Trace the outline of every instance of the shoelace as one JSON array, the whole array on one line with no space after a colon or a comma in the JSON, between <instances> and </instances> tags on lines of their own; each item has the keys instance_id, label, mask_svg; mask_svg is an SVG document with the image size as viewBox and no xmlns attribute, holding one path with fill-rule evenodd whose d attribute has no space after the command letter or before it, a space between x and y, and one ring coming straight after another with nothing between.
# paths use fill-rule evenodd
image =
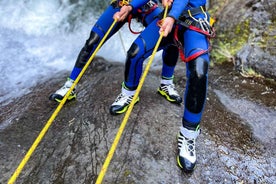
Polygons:
<instances>
[{"instance_id":1,"label":"shoelace","mask_svg":"<svg viewBox=\"0 0 276 184\"><path fill-rule=\"evenodd\" d=\"M122 99L129 99L131 101L133 97L134 96L128 96L121 93L116 99L115 102L117 102L121 100Z\"/></svg>"},{"instance_id":2,"label":"shoelace","mask_svg":"<svg viewBox=\"0 0 276 184\"><path fill-rule=\"evenodd\" d=\"M195 148L195 143L194 139L189 139L180 134L178 140L179 141L178 146L179 149L182 149L183 146L185 146L185 142L188 144L186 145L189 153L191 156L194 156Z\"/></svg>"},{"instance_id":3,"label":"shoelace","mask_svg":"<svg viewBox=\"0 0 276 184\"><path fill-rule=\"evenodd\" d=\"M121 93L115 100L115 102L117 102L122 98L125 96Z\"/></svg>"},{"instance_id":4,"label":"shoelace","mask_svg":"<svg viewBox=\"0 0 276 184\"><path fill-rule=\"evenodd\" d=\"M57 91L57 92L63 90L69 90L70 88L71 87L67 87L65 84L62 88ZM71 92L70 94L74 94L75 90L75 87Z\"/></svg>"},{"instance_id":5,"label":"shoelace","mask_svg":"<svg viewBox=\"0 0 276 184\"><path fill-rule=\"evenodd\" d=\"M162 86L164 87L160 87L164 90L167 89L169 94L170 95L174 95L179 96L179 95L176 90L174 84L169 84L167 85Z\"/></svg>"},{"instance_id":6,"label":"shoelace","mask_svg":"<svg viewBox=\"0 0 276 184\"><path fill-rule=\"evenodd\" d=\"M192 157L193 155L194 157L195 147L195 143L194 139L191 139L185 138L187 142L187 145L188 151Z\"/></svg>"}]
</instances>

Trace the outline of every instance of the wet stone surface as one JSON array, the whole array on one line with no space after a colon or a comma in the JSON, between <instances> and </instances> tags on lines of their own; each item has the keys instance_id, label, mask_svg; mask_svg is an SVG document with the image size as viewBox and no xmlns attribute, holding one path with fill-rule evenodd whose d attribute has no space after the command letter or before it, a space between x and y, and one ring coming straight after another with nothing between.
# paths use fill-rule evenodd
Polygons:
<instances>
[{"instance_id":1,"label":"wet stone surface","mask_svg":"<svg viewBox=\"0 0 276 184\"><path fill-rule=\"evenodd\" d=\"M198 162L197 167L192 174L185 174L177 167L176 162L177 145L176 136L179 130L184 105L179 106L169 103L155 92L159 84L160 67L154 65L147 77L140 94L140 102L135 105L104 178L103 183L181 183L275 183L276 179L275 173L276 167L275 151L276 141L276 102L275 85L261 80L243 78L233 70L231 65L210 67L208 99L201 126L202 131L197 140L197 152ZM108 152L124 116L113 116L109 114L109 107L120 91L124 68L123 64L109 63L98 58L87 71L77 87L78 95L77 100L66 103L60 112L17 179L17 183L94 183ZM47 85L40 85L33 89L31 93L2 108L0 130L0 183L6 183L17 167L55 109L57 104L48 100L49 94L61 86L66 78L66 74L60 74L57 78L47 82ZM175 74L177 90L182 93L185 86L185 68L183 63L179 63Z\"/></svg>"}]
</instances>

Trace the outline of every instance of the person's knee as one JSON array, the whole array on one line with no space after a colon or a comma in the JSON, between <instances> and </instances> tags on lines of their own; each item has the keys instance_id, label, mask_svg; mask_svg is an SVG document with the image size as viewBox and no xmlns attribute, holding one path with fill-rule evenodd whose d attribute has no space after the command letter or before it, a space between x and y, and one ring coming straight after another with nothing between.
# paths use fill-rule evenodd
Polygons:
<instances>
[{"instance_id":1,"label":"person's knee","mask_svg":"<svg viewBox=\"0 0 276 184\"><path fill-rule=\"evenodd\" d=\"M95 46L94 45L98 43L100 39L100 37L97 33L92 31L89 37L86 42L85 47L89 48L87 49L91 49Z\"/></svg>"},{"instance_id":2,"label":"person's knee","mask_svg":"<svg viewBox=\"0 0 276 184\"><path fill-rule=\"evenodd\" d=\"M100 37L97 33L93 32L92 31L84 46L81 50L77 59L76 63L76 67L81 68L85 65L88 60L91 53L96 44L99 42L100 38Z\"/></svg>"},{"instance_id":3,"label":"person's knee","mask_svg":"<svg viewBox=\"0 0 276 184\"><path fill-rule=\"evenodd\" d=\"M206 77L208 70L208 61L201 57L198 57L194 60L190 61L189 66L188 66L191 73L190 74L191 76L190 77L195 79L196 80L201 80Z\"/></svg>"},{"instance_id":4,"label":"person's knee","mask_svg":"<svg viewBox=\"0 0 276 184\"><path fill-rule=\"evenodd\" d=\"M146 44L145 40L142 37L138 37L140 38L134 42L131 46L127 53L127 56L125 64L125 81L127 85L126 86L132 90L136 88L138 84L137 85L137 80L139 84L139 81L140 77L143 67L143 61L145 60L146 50Z\"/></svg>"},{"instance_id":5,"label":"person's knee","mask_svg":"<svg viewBox=\"0 0 276 184\"><path fill-rule=\"evenodd\" d=\"M133 58L138 54L139 50L139 46L135 43L133 43L127 53L127 57L129 58Z\"/></svg>"}]
</instances>

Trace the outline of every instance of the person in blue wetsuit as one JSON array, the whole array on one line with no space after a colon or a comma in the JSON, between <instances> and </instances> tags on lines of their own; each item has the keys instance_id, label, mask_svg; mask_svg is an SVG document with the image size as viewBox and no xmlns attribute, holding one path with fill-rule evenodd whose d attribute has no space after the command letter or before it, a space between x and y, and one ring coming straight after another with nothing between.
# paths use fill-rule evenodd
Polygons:
<instances>
[{"instance_id":1,"label":"person in blue wetsuit","mask_svg":"<svg viewBox=\"0 0 276 184\"><path fill-rule=\"evenodd\" d=\"M110 108L111 114L114 111L123 109L123 106L131 102L132 98L131 94L135 93L137 87L142 73L142 64L145 58L151 55L159 36L158 32L163 32L163 38L158 49L169 49L178 46L182 60L186 62L186 71L187 81L184 96L184 112L180 129L178 136L178 149L177 162L179 167L188 172L192 172L196 164L195 141L200 132L199 125L201 120L207 93L208 67L210 62L209 57L209 52L210 48L209 39L215 35L209 22L210 17L205 8L206 0L163 0L162 2L163 6L169 5L168 15L162 22L161 27L158 26L160 21L160 16L153 21L147 27L134 42L131 46L128 52L127 62L126 60L124 87L121 92L129 94L131 95L127 98L121 98L122 94L120 94Z\"/></svg>"},{"instance_id":2,"label":"person in blue wetsuit","mask_svg":"<svg viewBox=\"0 0 276 184\"><path fill-rule=\"evenodd\" d=\"M113 0L107 8L100 17L92 28L90 35L80 52L75 63L75 65L69 77L63 86L52 94L50 95L49 99L55 101L60 102L66 94L76 79L94 51L107 31L110 27L114 20L113 17L115 13L118 20L116 24L110 33L107 38L108 39L114 35L128 20L127 18L131 15L132 18L137 18L145 27L154 20L162 10L158 7L158 3L153 0L134 0L130 1L126 0ZM174 87L172 80L173 78L174 68L178 59L176 46L174 49L163 50L163 64L161 84L163 87L162 89L158 90L166 99L172 102L179 104L182 102L182 99L177 92ZM71 100L76 98L76 92L74 88L67 100ZM117 113L122 113L123 111Z\"/></svg>"}]
</instances>

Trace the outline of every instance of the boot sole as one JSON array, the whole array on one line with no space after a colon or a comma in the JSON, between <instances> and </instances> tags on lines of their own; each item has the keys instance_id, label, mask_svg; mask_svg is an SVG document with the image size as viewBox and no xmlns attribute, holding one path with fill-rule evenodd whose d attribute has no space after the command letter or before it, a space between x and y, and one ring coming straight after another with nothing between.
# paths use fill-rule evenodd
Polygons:
<instances>
[{"instance_id":1,"label":"boot sole","mask_svg":"<svg viewBox=\"0 0 276 184\"><path fill-rule=\"evenodd\" d=\"M168 96L170 95L166 95L168 94L163 91L159 89L158 90L157 92L159 92L157 93L166 98L166 100L172 103L178 104L182 104L173 99Z\"/></svg>"},{"instance_id":2,"label":"boot sole","mask_svg":"<svg viewBox=\"0 0 276 184\"><path fill-rule=\"evenodd\" d=\"M186 173L191 173L195 170L196 166L191 170L189 170L182 166L179 159L179 156L177 156L177 159L176 157L178 167Z\"/></svg>"},{"instance_id":3,"label":"boot sole","mask_svg":"<svg viewBox=\"0 0 276 184\"><path fill-rule=\"evenodd\" d=\"M122 110L114 112L110 111L111 114L114 115L119 115L127 111L128 108L130 104L126 106L122 109ZM139 101L139 97L138 97L134 105L136 105Z\"/></svg>"},{"instance_id":4,"label":"boot sole","mask_svg":"<svg viewBox=\"0 0 276 184\"><path fill-rule=\"evenodd\" d=\"M76 99L76 95L72 95L74 96L69 96L67 99L67 101L72 101L70 100ZM54 100L59 103L64 99L59 99L55 98Z\"/></svg>"}]
</instances>

